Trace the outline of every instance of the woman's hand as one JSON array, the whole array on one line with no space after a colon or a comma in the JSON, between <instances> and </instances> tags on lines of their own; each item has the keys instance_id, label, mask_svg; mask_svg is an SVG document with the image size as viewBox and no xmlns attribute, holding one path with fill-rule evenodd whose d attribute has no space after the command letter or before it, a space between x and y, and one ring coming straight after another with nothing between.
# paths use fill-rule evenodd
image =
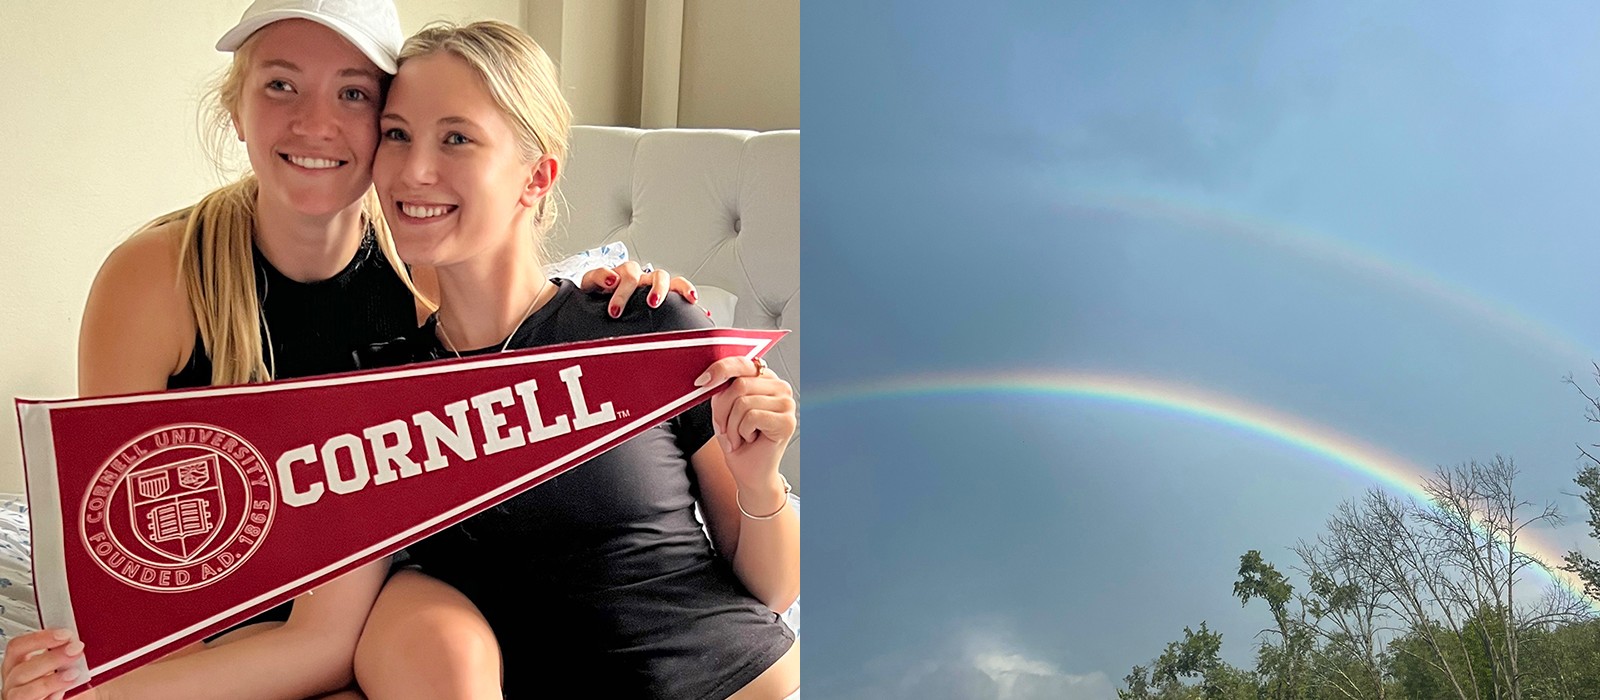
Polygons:
<instances>
[{"instance_id":1,"label":"woman's hand","mask_svg":"<svg viewBox=\"0 0 1600 700\"><path fill-rule=\"evenodd\" d=\"M7 644L3 664L0 664L0 682L3 686L3 700L59 700L68 689L80 683L80 672L75 666L82 660L84 645L67 630L55 629L30 633L13 639Z\"/></svg>"},{"instance_id":2,"label":"woman's hand","mask_svg":"<svg viewBox=\"0 0 1600 700\"><path fill-rule=\"evenodd\" d=\"M676 292L692 303L697 303L697 293L693 284L687 278L670 276L665 270L645 271L638 263L630 260L624 262L616 268L596 268L585 273L580 284L581 290L589 292L609 290L613 292L609 308L610 317L616 318L620 316L638 286L649 283L652 291L646 303L652 308L659 307L665 300L667 293Z\"/></svg>"},{"instance_id":3,"label":"woman's hand","mask_svg":"<svg viewBox=\"0 0 1600 700\"><path fill-rule=\"evenodd\" d=\"M745 357L728 357L718 361L697 379L696 386L714 385L732 379L730 385L712 398L713 425L727 465L739 489L739 503L746 512L758 515L777 512L784 504L787 494L778 470L784 450L797 429L797 407L790 384L779 378L769 369Z\"/></svg>"}]
</instances>

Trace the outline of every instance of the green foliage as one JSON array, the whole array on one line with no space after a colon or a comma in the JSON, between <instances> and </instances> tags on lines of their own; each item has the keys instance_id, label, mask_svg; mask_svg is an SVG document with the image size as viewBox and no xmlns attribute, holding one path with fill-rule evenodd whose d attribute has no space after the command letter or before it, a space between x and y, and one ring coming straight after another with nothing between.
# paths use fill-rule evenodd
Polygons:
<instances>
[{"instance_id":1,"label":"green foliage","mask_svg":"<svg viewBox=\"0 0 1600 700\"><path fill-rule=\"evenodd\" d=\"M1574 481L1583 489L1580 496L1589 511L1587 521L1592 539L1600 540L1600 467L1589 465L1580 471ZM1586 556L1579 551L1570 551L1565 558L1565 565L1560 568L1578 575L1584 583L1584 592L1593 599L1600 599L1600 561Z\"/></svg>"},{"instance_id":2,"label":"green foliage","mask_svg":"<svg viewBox=\"0 0 1600 700\"><path fill-rule=\"evenodd\" d=\"M1220 657L1222 635L1208 630L1206 623L1202 622L1197 631L1185 626L1183 640L1169 642L1164 651L1148 666L1135 666L1124 680L1126 688L1118 691L1119 700L1256 700L1257 684L1252 674L1226 664Z\"/></svg>"},{"instance_id":3,"label":"green foliage","mask_svg":"<svg viewBox=\"0 0 1600 700\"><path fill-rule=\"evenodd\" d=\"M1528 677L1524 684L1524 698L1531 700L1583 700L1600 697L1600 620L1588 620L1545 630L1534 630L1524 636L1524 644L1528 660L1526 666Z\"/></svg>"},{"instance_id":4,"label":"green foliage","mask_svg":"<svg viewBox=\"0 0 1600 700\"><path fill-rule=\"evenodd\" d=\"M1274 700L1303 700L1307 692L1303 670L1315 642L1306 627L1304 610L1297 616L1289 609L1294 597L1294 588L1283 574L1262 558L1258 550L1250 550L1240 558L1239 579L1233 586L1234 595L1246 606L1254 597L1266 601L1276 626L1275 632L1279 643L1263 642L1258 648L1257 674L1269 683L1264 697Z\"/></svg>"},{"instance_id":5,"label":"green foliage","mask_svg":"<svg viewBox=\"0 0 1600 700\"><path fill-rule=\"evenodd\" d=\"M1201 623L1197 630L1188 628L1147 665L1133 667L1117 697L1127 700L1600 700L1600 622L1580 599L1556 595L1537 601L1519 573L1533 564L1508 535L1556 517L1552 506L1541 509L1514 497L1515 466L1498 457L1493 462L1442 469L1425 484L1434 502L1428 505L1403 502L1375 490L1362 501L1343 504L1323 537L1296 547L1304 592L1255 549L1242 554L1232 595L1246 606L1259 599L1272 621L1258 636L1255 671L1242 670L1222 661L1222 636ZM1600 540L1600 464L1582 469L1577 479L1590 510L1591 534ZM1573 552L1564 567L1583 577L1590 595L1600 594L1600 562Z\"/></svg>"}]
</instances>

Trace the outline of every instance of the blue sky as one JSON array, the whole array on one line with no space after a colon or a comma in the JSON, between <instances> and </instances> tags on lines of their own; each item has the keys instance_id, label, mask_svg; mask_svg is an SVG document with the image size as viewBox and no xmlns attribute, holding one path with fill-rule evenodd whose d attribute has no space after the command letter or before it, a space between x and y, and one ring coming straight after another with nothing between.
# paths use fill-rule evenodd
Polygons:
<instances>
[{"instance_id":1,"label":"blue sky","mask_svg":"<svg viewBox=\"0 0 1600 700\"><path fill-rule=\"evenodd\" d=\"M1427 466L1509 454L1523 467L1523 493L1579 515L1571 490L1579 442L1600 442L1600 428L1584 423L1581 398L1560 380L1600 356L1600 277L1593 272L1600 216L1600 7L1546 2L1535 11L1483 4L1300 3L1266 10L1253 3L1009 3L981 10L952 2L826 3L804 7L803 267L808 289L807 392L842 391L886 375L1093 371L1178 381L1289 413ZM1192 418L1066 397L930 395L909 399L839 402L801 410L806 429L806 687L827 697L1110 698L1124 673L1203 620L1222 633L1230 662L1253 666L1252 636L1268 619L1229 597L1238 555L1252 548L1285 567L1296 539L1314 537L1333 508L1373 483L1316 455ZM1326 249L1388 262L1400 277L1349 264ZM1582 527L1572 524L1544 536L1561 547L1582 543ZM1422 275L1444 283L1446 296L1419 291ZM1531 324L1565 341L1565 349L1526 331Z\"/></svg>"}]
</instances>

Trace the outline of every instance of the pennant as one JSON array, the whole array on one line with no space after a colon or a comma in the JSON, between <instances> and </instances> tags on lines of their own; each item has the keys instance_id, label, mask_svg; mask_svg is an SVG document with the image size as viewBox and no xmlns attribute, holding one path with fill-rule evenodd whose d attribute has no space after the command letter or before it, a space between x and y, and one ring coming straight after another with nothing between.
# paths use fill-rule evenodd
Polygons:
<instances>
[{"instance_id":1,"label":"pennant","mask_svg":"<svg viewBox=\"0 0 1600 700\"><path fill-rule=\"evenodd\" d=\"M17 400L32 524L35 589L44 625L75 630L87 646L80 669L94 686L248 618L530 489L705 400L721 387L695 387L692 382L715 360L729 356L760 357L786 332L710 329L641 335L379 370L252 385L61 401Z\"/></svg>"}]
</instances>

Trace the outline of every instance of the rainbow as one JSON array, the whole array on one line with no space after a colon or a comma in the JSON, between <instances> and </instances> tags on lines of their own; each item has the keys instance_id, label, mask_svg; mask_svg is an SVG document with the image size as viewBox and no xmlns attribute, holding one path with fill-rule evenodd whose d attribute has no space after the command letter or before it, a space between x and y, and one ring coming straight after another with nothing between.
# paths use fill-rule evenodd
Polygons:
<instances>
[{"instance_id":1,"label":"rainbow","mask_svg":"<svg viewBox=\"0 0 1600 700\"><path fill-rule=\"evenodd\" d=\"M1312 422L1239 399L1185 385L1136 376L1061 372L1013 372L988 374L903 376L838 388L818 388L806 392L801 409L808 412L840 405L941 396L1031 396L1091 400L1164 411L1207 421L1300 449L1332 464L1375 481L1388 490L1425 502L1429 499L1421 483L1430 470L1371 445ZM1518 542L1522 550L1545 563L1562 561L1564 551L1526 532ZM1541 567L1551 582L1574 591L1583 591L1582 583L1575 575L1547 566ZM1591 608L1600 614L1600 600L1587 600Z\"/></svg>"},{"instance_id":2,"label":"rainbow","mask_svg":"<svg viewBox=\"0 0 1600 700\"><path fill-rule=\"evenodd\" d=\"M1509 337L1530 339L1563 360L1581 362L1585 368L1596 355L1579 341L1505 303L1489 299L1470 290L1446 281L1418 266L1397 262L1324 234L1260 216L1192 202L1176 195L1155 195L1079 189L1068 192L1064 200L1059 192L1049 195L1068 209L1175 223L1189 230L1205 231L1287 251L1305 259L1334 265L1419 294L1465 315L1498 328Z\"/></svg>"}]
</instances>

